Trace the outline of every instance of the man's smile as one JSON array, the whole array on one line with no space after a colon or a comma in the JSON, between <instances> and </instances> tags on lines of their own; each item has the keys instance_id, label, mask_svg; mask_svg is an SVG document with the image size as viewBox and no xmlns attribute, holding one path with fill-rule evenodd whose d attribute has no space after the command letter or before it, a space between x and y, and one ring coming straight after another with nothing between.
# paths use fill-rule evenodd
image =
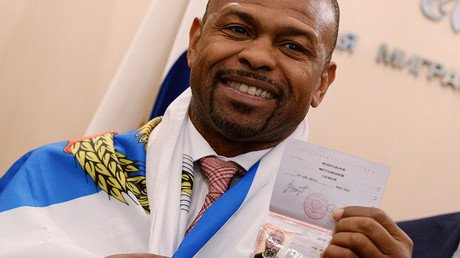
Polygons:
<instances>
[{"instance_id":1,"label":"man's smile","mask_svg":"<svg viewBox=\"0 0 460 258\"><path fill-rule=\"evenodd\" d=\"M257 74L252 72L248 72L243 70L225 70L218 73L219 83L223 88L231 97L243 102L254 103L260 102L259 105L268 101L272 102L282 96L281 90L283 87L275 83L264 75Z\"/></svg>"},{"instance_id":2,"label":"man's smile","mask_svg":"<svg viewBox=\"0 0 460 258\"><path fill-rule=\"evenodd\" d=\"M227 85L232 88L242 93L245 93L250 95L264 98L268 99L272 99L273 97L274 96L270 93L260 88L252 86L249 86L243 83L235 82L227 82Z\"/></svg>"}]
</instances>

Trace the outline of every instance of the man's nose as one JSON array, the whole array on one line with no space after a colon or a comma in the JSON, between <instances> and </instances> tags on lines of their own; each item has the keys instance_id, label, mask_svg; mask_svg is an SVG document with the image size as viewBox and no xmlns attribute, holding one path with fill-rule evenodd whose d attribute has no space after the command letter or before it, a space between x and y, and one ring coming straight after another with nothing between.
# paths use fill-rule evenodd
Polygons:
<instances>
[{"instance_id":1,"label":"man's nose","mask_svg":"<svg viewBox=\"0 0 460 258\"><path fill-rule=\"evenodd\" d=\"M276 50L270 39L260 38L248 42L244 49L239 53L238 58L241 63L255 70L262 70L269 71L273 70L276 66Z\"/></svg>"}]
</instances>

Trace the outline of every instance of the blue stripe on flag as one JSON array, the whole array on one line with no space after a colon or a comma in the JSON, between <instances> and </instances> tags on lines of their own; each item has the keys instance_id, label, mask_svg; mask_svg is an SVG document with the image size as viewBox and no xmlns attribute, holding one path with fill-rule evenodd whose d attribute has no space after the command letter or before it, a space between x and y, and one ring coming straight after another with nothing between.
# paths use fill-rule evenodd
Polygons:
<instances>
[{"instance_id":1,"label":"blue stripe on flag","mask_svg":"<svg viewBox=\"0 0 460 258\"><path fill-rule=\"evenodd\" d=\"M102 191L94 182L91 177L84 172L80 165L72 154L65 153L64 150L68 142L67 141L43 146L26 154L13 165L0 180L0 212L24 206L39 207L43 207L68 201L81 197L90 195ZM136 131L131 131L123 134L115 135L113 139L116 150L125 155L139 167L140 171L136 172L131 172L129 176L145 176L145 156L144 143L139 143L139 137L135 137ZM108 200L109 196L104 193Z\"/></svg>"},{"instance_id":2,"label":"blue stripe on flag","mask_svg":"<svg viewBox=\"0 0 460 258\"><path fill-rule=\"evenodd\" d=\"M80 197L96 193L97 189L93 183L87 183L89 179L85 175L81 168L75 160L73 155L64 153L63 150L68 142L62 142L44 146L30 152L17 161L7 172L5 178L2 178L0 186L0 212L23 206L42 207L71 200Z\"/></svg>"},{"instance_id":3,"label":"blue stripe on flag","mask_svg":"<svg viewBox=\"0 0 460 258\"><path fill-rule=\"evenodd\" d=\"M170 103L180 95L184 91L189 87L190 68L188 67L187 58L187 52L185 51L176 61L169 71L162 84L158 93L151 115L150 119L158 116L162 116L165 112Z\"/></svg>"}]
</instances>

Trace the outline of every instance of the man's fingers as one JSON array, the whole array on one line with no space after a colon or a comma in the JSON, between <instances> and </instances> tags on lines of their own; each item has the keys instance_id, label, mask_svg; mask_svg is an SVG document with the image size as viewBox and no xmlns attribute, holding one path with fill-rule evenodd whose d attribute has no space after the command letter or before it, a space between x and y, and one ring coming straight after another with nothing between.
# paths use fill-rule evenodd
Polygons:
<instances>
[{"instance_id":1,"label":"man's fingers","mask_svg":"<svg viewBox=\"0 0 460 258\"><path fill-rule=\"evenodd\" d=\"M333 215L337 222L335 229L335 233L331 243L345 248L349 248L361 257L378 257L383 255L387 255L391 257L410 257L412 252L413 245L412 241L403 230L400 229L397 225L386 213L381 210L376 208L352 206L335 211Z\"/></svg>"},{"instance_id":2,"label":"man's fingers","mask_svg":"<svg viewBox=\"0 0 460 258\"><path fill-rule=\"evenodd\" d=\"M376 251L380 250L379 253L390 254L398 244L392 235L390 235L386 229L376 221L371 218L361 217L347 217L349 218L344 218L338 221L335 230L336 234L334 236L333 241L335 241L336 236L340 238L337 239L337 245L348 247L356 251L359 250L366 249L365 253L371 249Z\"/></svg>"},{"instance_id":3,"label":"man's fingers","mask_svg":"<svg viewBox=\"0 0 460 258\"><path fill-rule=\"evenodd\" d=\"M349 206L339 210L343 210L343 212L339 211L334 213L336 220L344 218L355 217L366 217L371 218L377 222L384 227L389 234L393 236L403 234L405 235L404 231L401 230L397 225L383 210L376 208L356 206ZM341 216L336 216L337 213Z\"/></svg>"},{"instance_id":4,"label":"man's fingers","mask_svg":"<svg viewBox=\"0 0 460 258\"><path fill-rule=\"evenodd\" d=\"M350 233L351 232L339 232L341 233L336 233L331 241L331 245L339 246L343 248L351 250L355 254L360 257L374 257L376 258L382 256L381 252L375 245L366 235L359 233L354 232Z\"/></svg>"}]
</instances>

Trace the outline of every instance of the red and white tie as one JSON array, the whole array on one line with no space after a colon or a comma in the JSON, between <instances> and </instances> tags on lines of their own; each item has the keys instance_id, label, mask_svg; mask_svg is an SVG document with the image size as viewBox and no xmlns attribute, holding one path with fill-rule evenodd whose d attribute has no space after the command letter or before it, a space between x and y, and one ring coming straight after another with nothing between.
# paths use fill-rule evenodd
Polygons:
<instances>
[{"instance_id":1,"label":"red and white tie","mask_svg":"<svg viewBox=\"0 0 460 258\"><path fill-rule=\"evenodd\" d=\"M206 210L208 208L224 193L228 190L231 180L236 174L242 176L246 171L234 162L230 162L224 161L215 156L208 156L203 158L199 160L200 167L208 179L209 190L207 195L206 195L204 203L200 211L190 226L187 230L185 234L187 235L189 232L196 224Z\"/></svg>"}]
</instances>

